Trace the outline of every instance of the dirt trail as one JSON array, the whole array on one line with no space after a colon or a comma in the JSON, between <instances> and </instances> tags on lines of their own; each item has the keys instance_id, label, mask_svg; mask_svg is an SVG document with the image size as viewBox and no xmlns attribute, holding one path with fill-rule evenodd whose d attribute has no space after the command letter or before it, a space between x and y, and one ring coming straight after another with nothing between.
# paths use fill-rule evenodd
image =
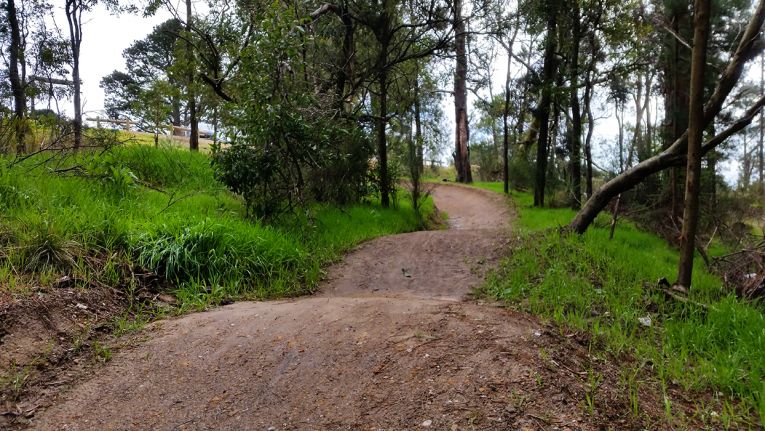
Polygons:
<instances>
[{"instance_id":1,"label":"dirt trail","mask_svg":"<svg viewBox=\"0 0 765 431\"><path fill-rule=\"evenodd\" d=\"M597 429L592 420L582 413L583 383L571 370L585 367L578 360L587 353L574 344L552 367L540 360L540 352L553 336L532 317L464 300L486 270L498 259L509 231L510 212L500 196L467 188L441 185L434 191L435 204L450 215L451 230L395 235L367 242L330 270L320 295L286 301L240 303L156 324L146 330L149 341L119 353L99 374L77 385L31 423L34 428L44 430L156 430L415 429ZM556 349L548 347L548 354L556 355Z\"/></svg>"}]
</instances>

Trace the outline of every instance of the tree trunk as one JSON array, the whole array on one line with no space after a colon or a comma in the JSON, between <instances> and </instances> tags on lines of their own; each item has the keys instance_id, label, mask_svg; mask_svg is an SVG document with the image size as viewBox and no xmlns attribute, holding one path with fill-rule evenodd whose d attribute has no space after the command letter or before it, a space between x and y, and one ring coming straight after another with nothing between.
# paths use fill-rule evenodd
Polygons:
<instances>
[{"instance_id":1,"label":"tree trunk","mask_svg":"<svg viewBox=\"0 0 765 431\"><path fill-rule=\"evenodd\" d=\"M550 107L552 99L553 85L555 81L556 65L555 53L556 43L557 11L557 0L549 0L547 4L547 29L543 69L543 82L542 95L539 107L537 108L539 121L539 130L537 144L537 153L534 198L534 206L540 207L544 205L547 167L547 144L548 140Z\"/></svg>"},{"instance_id":2,"label":"tree trunk","mask_svg":"<svg viewBox=\"0 0 765 431\"><path fill-rule=\"evenodd\" d=\"M638 164L606 183L590 198L571 223L570 228L579 233L584 233L596 217L608 204L612 198L642 182L649 175L677 165L684 160L687 149L687 135L684 134L670 146L658 154ZM709 125L721 110L725 100L739 80L747 61L759 52L759 33L765 19L765 0L760 0L742 36L736 49L724 71L720 77L714 92L706 104L704 110L703 128ZM754 106L748 109L744 117L710 140L703 147L703 153L713 149L733 134L749 124L765 103L765 98L761 98Z\"/></svg>"},{"instance_id":3,"label":"tree trunk","mask_svg":"<svg viewBox=\"0 0 765 431\"><path fill-rule=\"evenodd\" d=\"M195 68L196 70L195 57L193 51L193 47L190 40L186 44L187 80L187 89L189 118L190 127L189 146L190 151L199 151L199 133L198 126L197 107L195 89ZM193 13L191 0L186 0L186 24L185 29L187 38L191 39Z\"/></svg>"},{"instance_id":4,"label":"tree trunk","mask_svg":"<svg viewBox=\"0 0 765 431\"><path fill-rule=\"evenodd\" d=\"M80 50L82 38L82 31L81 20L83 4L81 0L66 0L65 9L70 35L70 46L72 53L72 75L74 111L73 127L74 139L74 149L80 148L82 141L81 83L80 78Z\"/></svg>"},{"instance_id":5,"label":"tree trunk","mask_svg":"<svg viewBox=\"0 0 765 431\"><path fill-rule=\"evenodd\" d=\"M512 57L511 52L509 52L508 59L504 92L505 94L503 112L503 149L502 153L503 167L503 190L505 194L509 194L509 128L510 94L511 68L512 62ZM512 50L512 42L511 42L509 51Z\"/></svg>"},{"instance_id":6,"label":"tree trunk","mask_svg":"<svg viewBox=\"0 0 765 431\"><path fill-rule=\"evenodd\" d=\"M760 176L759 177L760 194L765 196L765 177L763 177L763 165L765 162L765 145L763 145L765 138L765 114L760 110L760 141L757 150L757 162ZM765 95L765 53L760 54L760 96Z\"/></svg>"},{"instance_id":7,"label":"tree trunk","mask_svg":"<svg viewBox=\"0 0 765 431\"><path fill-rule=\"evenodd\" d=\"M581 158L582 136L582 128L581 111L579 99L579 56L581 35L580 12L578 0L572 0L572 40L570 80L570 101L572 116L570 169L572 182L572 189L573 197L571 203L571 207L576 210L581 207L581 198L582 194L581 179Z\"/></svg>"},{"instance_id":8,"label":"tree trunk","mask_svg":"<svg viewBox=\"0 0 765 431\"><path fill-rule=\"evenodd\" d=\"M420 90L419 76L417 76L415 80L414 97L414 111L415 129L416 159L417 175L418 181L421 176L424 166L423 156L424 157L422 130ZM416 66L419 75L419 65Z\"/></svg>"},{"instance_id":9,"label":"tree trunk","mask_svg":"<svg viewBox=\"0 0 765 431\"><path fill-rule=\"evenodd\" d=\"M390 190L387 155L387 142L386 137L387 115L387 70L382 70L379 76L379 110L377 122L377 129L379 176L379 185L381 200L381 205L385 208L390 207Z\"/></svg>"},{"instance_id":10,"label":"tree trunk","mask_svg":"<svg viewBox=\"0 0 765 431\"><path fill-rule=\"evenodd\" d=\"M343 55L341 61L344 63L340 65L337 80L336 96L337 100L336 103L338 109L343 110L345 106L346 88L351 81L353 76L353 68L355 53L355 26L352 17L349 12L347 6L347 2L343 1L341 6L340 17L344 28L343 45Z\"/></svg>"},{"instance_id":11,"label":"tree trunk","mask_svg":"<svg viewBox=\"0 0 765 431\"><path fill-rule=\"evenodd\" d=\"M25 140L25 126L24 122L26 107L24 92L24 85L19 73L20 63L24 60L21 45L21 33L14 0L8 0L6 4L7 19L11 35L10 45L8 49L9 53L9 76L12 94L14 101L14 113L15 119L14 124L16 143L16 152L21 155L26 151Z\"/></svg>"},{"instance_id":12,"label":"tree trunk","mask_svg":"<svg viewBox=\"0 0 765 431\"><path fill-rule=\"evenodd\" d=\"M696 234L699 216L699 193L701 176L702 142L705 127L704 122L704 113L703 98L710 16L711 0L694 0L694 32L691 69L689 107L688 140L687 165L684 208L677 284L688 289L691 285Z\"/></svg>"},{"instance_id":13,"label":"tree trunk","mask_svg":"<svg viewBox=\"0 0 765 431\"><path fill-rule=\"evenodd\" d=\"M457 172L457 181L463 183L472 183L472 176L469 158L469 130L467 110L467 70L466 37L465 23L462 17L462 0L454 0L454 23L456 63L454 82L455 116L456 127L455 144L455 165Z\"/></svg>"}]
</instances>

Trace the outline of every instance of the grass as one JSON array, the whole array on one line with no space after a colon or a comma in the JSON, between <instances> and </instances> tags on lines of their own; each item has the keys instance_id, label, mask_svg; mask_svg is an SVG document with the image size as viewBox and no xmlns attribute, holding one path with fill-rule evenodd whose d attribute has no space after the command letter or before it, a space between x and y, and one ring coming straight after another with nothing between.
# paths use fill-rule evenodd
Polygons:
<instances>
[{"instance_id":1,"label":"grass","mask_svg":"<svg viewBox=\"0 0 765 431\"><path fill-rule=\"evenodd\" d=\"M543 316L561 326L590 333L593 345L614 357L630 356L651 370L664 391L675 384L692 393L712 393L712 401L700 407L700 417L710 421L709 427L725 427L735 424L759 427L765 419L765 320L761 306L739 300L723 286L721 280L707 271L700 259L696 259L690 299L707 307L668 299L661 293L647 288L663 277L672 279L677 270L678 252L663 240L625 221L620 221L613 240L609 240L608 215L602 215L585 235L563 234L556 227L566 226L575 215L571 209L541 209L532 207L530 194L513 192L512 197L518 212L516 223L520 243L489 278L482 290L484 295L505 301L515 308ZM478 187L501 192L501 183L476 183ZM638 319L650 316L651 326L645 327ZM664 408L670 417L676 413L666 401ZM638 408L638 400L632 400L633 410Z\"/></svg>"},{"instance_id":2,"label":"grass","mask_svg":"<svg viewBox=\"0 0 765 431\"><path fill-rule=\"evenodd\" d=\"M416 230L417 219L407 200L402 197L396 208L383 209L376 200L340 208L317 204L299 215L284 216L279 222L268 225L246 219L242 202L216 181L206 155L173 148L142 145L124 145L102 152L80 153L42 163L47 156L37 156L9 168L10 159L0 159L0 294L22 295L33 291L22 286L49 285L64 274L79 280L80 285L104 284L134 291L141 274L155 274L178 298L181 310L202 308L228 300L246 298L267 298L302 295L315 288L323 273L322 268L359 242L381 235Z\"/></svg>"}]
</instances>

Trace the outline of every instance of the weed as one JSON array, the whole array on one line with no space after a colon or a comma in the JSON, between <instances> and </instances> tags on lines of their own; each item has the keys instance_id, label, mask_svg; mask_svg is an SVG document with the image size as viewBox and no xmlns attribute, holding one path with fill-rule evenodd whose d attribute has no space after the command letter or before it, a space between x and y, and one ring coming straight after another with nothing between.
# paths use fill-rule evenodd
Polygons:
<instances>
[{"instance_id":1,"label":"weed","mask_svg":"<svg viewBox=\"0 0 765 431\"><path fill-rule=\"evenodd\" d=\"M28 367L20 367L13 364L10 368L11 372L1 379L0 380L5 391L7 391L13 401L17 401L20 397L27 383L30 376L30 371Z\"/></svg>"},{"instance_id":2,"label":"weed","mask_svg":"<svg viewBox=\"0 0 765 431\"><path fill-rule=\"evenodd\" d=\"M103 362L109 362L112 358L112 353L111 349L107 346L97 341L93 341L93 350L95 357L99 360Z\"/></svg>"},{"instance_id":3,"label":"weed","mask_svg":"<svg viewBox=\"0 0 765 431\"><path fill-rule=\"evenodd\" d=\"M585 391L585 401L588 413L592 416L595 412L596 406L596 397L597 391L602 381L602 376L591 368L587 369L587 387Z\"/></svg>"}]
</instances>

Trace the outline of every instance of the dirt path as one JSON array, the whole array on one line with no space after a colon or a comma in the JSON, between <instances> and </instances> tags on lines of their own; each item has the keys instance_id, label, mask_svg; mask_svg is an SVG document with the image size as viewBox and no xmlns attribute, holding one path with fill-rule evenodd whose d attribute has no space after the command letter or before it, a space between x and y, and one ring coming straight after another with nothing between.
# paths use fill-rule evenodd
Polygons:
<instances>
[{"instance_id":1,"label":"dirt path","mask_svg":"<svg viewBox=\"0 0 765 431\"><path fill-rule=\"evenodd\" d=\"M79 384L33 421L33 428L44 430L145 430L422 429L596 429L595 420L585 416L581 406L585 389L577 372L585 366L579 362L588 352L574 344L560 352L549 344L556 337L531 317L465 300L471 289L481 281L485 269L493 265L505 245L510 215L500 196L462 187L438 186L434 195L437 206L450 214L451 230L394 235L368 242L331 269L320 295L288 301L241 303L156 324L147 330L150 341L121 352L97 375ZM541 354L559 357L550 364Z\"/></svg>"}]
</instances>

